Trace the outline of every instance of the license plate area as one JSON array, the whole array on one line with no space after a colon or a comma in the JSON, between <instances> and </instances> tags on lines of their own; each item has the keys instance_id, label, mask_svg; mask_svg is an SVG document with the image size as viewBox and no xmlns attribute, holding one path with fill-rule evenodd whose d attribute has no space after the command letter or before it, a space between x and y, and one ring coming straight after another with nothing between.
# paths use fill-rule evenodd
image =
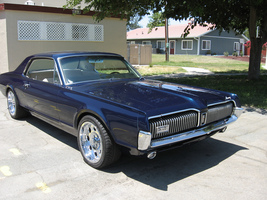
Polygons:
<instances>
[{"instance_id":1,"label":"license plate area","mask_svg":"<svg viewBox=\"0 0 267 200\"><path fill-rule=\"evenodd\" d=\"M164 126L160 126L156 127L156 134L159 134L169 132L169 125L162 125Z\"/></svg>"}]
</instances>

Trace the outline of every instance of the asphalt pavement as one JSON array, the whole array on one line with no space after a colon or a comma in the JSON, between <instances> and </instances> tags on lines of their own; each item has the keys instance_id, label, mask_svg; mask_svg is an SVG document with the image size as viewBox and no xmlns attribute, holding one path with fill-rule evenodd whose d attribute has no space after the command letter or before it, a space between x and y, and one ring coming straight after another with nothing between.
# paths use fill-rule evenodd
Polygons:
<instances>
[{"instance_id":1,"label":"asphalt pavement","mask_svg":"<svg viewBox=\"0 0 267 200\"><path fill-rule=\"evenodd\" d=\"M267 200L267 113L262 110L247 109L235 123L229 126L225 133L219 133L210 138L192 145L188 145L174 150L159 153L155 159L151 160L141 157L124 156L115 164L106 170L96 170L85 164L82 159L76 143L76 138L34 117L30 117L20 120L15 120L10 117L7 111L6 98L0 93L0 200L58 199L109 200L132 200L139 199L153 200L162 199L166 200L177 199L200 199L211 200L218 199Z\"/></svg>"}]
</instances>

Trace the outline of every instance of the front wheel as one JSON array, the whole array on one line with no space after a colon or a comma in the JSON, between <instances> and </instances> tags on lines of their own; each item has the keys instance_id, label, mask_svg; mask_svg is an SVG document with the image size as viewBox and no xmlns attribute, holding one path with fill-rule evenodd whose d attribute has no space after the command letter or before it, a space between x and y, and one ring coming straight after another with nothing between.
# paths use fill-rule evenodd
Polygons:
<instances>
[{"instance_id":1,"label":"front wheel","mask_svg":"<svg viewBox=\"0 0 267 200\"><path fill-rule=\"evenodd\" d=\"M82 118L79 124L78 135L78 145L82 155L86 163L95 168L99 169L107 166L113 163L120 158L120 151L115 143L110 137L106 130L99 120L92 116L86 116Z\"/></svg>"}]
</instances>

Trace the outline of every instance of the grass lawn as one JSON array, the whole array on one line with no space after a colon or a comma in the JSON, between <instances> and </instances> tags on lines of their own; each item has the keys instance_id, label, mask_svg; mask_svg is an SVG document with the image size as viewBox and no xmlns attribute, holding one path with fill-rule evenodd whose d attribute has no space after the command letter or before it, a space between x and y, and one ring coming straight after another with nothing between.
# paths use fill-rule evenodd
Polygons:
<instances>
[{"instance_id":1,"label":"grass lawn","mask_svg":"<svg viewBox=\"0 0 267 200\"><path fill-rule=\"evenodd\" d=\"M158 65L154 66L146 66L136 67L136 68L141 75L144 76L158 75L167 74L168 74L185 73L186 71L181 67L169 66L165 66Z\"/></svg>"},{"instance_id":2,"label":"grass lawn","mask_svg":"<svg viewBox=\"0 0 267 200\"><path fill-rule=\"evenodd\" d=\"M257 81L250 81L247 79L247 75L230 76L220 75L211 75L209 76L189 77L185 78L181 78L165 79L165 81L184 84L226 91L238 94L239 97L243 106L248 106L250 107L267 109L267 89L266 85L267 81L267 75L261 75L261 79ZM241 73L248 72L249 63L244 61L239 61L230 59L220 58L216 56L206 56L184 55L170 55L170 61L168 62L165 61L165 55L161 54L152 54L152 64L149 66L143 67L145 66L138 67L137 70L143 75L154 75L169 74L185 72L181 67L194 67L207 69L217 74L220 73ZM263 68L261 72L267 72Z\"/></svg>"},{"instance_id":3,"label":"grass lawn","mask_svg":"<svg viewBox=\"0 0 267 200\"><path fill-rule=\"evenodd\" d=\"M161 54L152 54L152 63L153 67L152 68L155 66L166 66L187 67L192 67L201 68L209 70L213 72L236 72L234 73L243 72L241 73L249 71L248 70L248 66L249 66L248 62L233 60L221 58L214 56L207 56L185 55L170 55L169 60L171 61L167 62L165 60L165 55Z\"/></svg>"},{"instance_id":4,"label":"grass lawn","mask_svg":"<svg viewBox=\"0 0 267 200\"><path fill-rule=\"evenodd\" d=\"M215 73L247 73L248 71L249 63L245 61L241 61L230 59L228 59L216 56L207 56L185 55L170 55L169 63L165 61L165 54L152 54L152 63L148 66L140 66L136 69L144 76L155 75L170 74L187 72L181 67L190 67L201 68L206 69ZM263 67L260 71L266 73L267 71Z\"/></svg>"},{"instance_id":5,"label":"grass lawn","mask_svg":"<svg viewBox=\"0 0 267 200\"><path fill-rule=\"evenodd\" d=\"M208 88L225 91L235 93L239 96L242 106L247 106L256 108L260 108L267 109L267 89L266 85L267 81L267 75L262 75L259 81L249 81L246 76L242 75L232 76L227 76L221 75L223 76L204 76L190 77L171 79L164 79L164 81L183 84Z\"/></svg>"}]
</instances>

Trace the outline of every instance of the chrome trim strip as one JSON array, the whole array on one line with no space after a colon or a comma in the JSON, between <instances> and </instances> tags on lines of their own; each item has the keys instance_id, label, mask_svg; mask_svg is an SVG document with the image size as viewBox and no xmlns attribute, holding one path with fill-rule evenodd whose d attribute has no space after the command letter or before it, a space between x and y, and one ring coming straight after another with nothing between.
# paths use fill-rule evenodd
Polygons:
<instances>
[{"instance_id":1,"label":"chrome trim strip","mask_svg":"<svg viewBox=\"0 0 267 200\"><path fill-rule=\"evenodd\" d=\"M191 111L195 111L199 113L200 113L200 111L196 109L192 108L188 108L190 109L179 110L181 111L176 111L168 113L166 113L154 116L148 117L148 120L156 118L160 118L161 117L170 115L175 114L177 114L183 112Z\"/></svg>"},{"instance_id":2,"label":"chrome trim strip","mask_svg":"<svg viewBox=\"0 0 267 200\"><path fill-rule=\"evenodd\" d=\"M216 103L206 105L209 107L222 104L230 102L233 102L234 103L234 107L238 107L236 106L236 102L235 101L231 99L231 100L224 101Z\"/></svg>"},{"instance_id":3,"label":"chrome trim strip","mask_svg":"<svg viewBox=\"0 0 267 200\"><path fill-rule=\"evenodd\" d=\"M148 120L155 119L153 118L158 118L174 114L176 114L189 111L196 111L198 116L196 117L198 118L197 121L198 119L197 123L197 127L201 126L200 125L200 114L201 114L200 110L198 110L194 108L188 108L190 109L179 110L181 111L176 111L168 113L166 113L154 116L148 117Z\"/></svg>"},{"instance_id":4,"label":"chrome trim strip","mask_svg":"<svg viewBox=\"0 0 267 200\"><path fill-rule=\"evenodd\" d=\"M195 130L182 133L166 137L158 139L151 141L151 145L150 146L152 149L155 148L171 144L183 141L197 137L201 136L208 135L213 132L224 128L229 124L237 120L238 118L238 112L240 112L241 108L237 108L239 109L236 109L237 113L237 115L232 115L229 119L223 120L220 121L202 128Z\"/></svg>"}]
</instances>

